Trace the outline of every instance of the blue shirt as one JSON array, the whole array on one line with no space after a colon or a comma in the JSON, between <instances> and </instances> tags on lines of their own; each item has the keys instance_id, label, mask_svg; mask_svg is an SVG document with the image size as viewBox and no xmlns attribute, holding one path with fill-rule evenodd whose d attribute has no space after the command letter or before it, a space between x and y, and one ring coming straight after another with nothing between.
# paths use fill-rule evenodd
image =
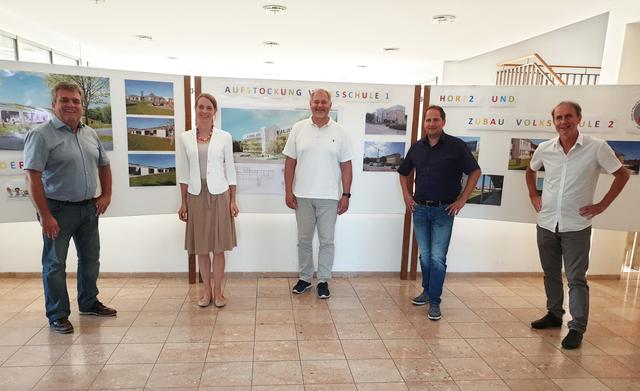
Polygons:
<instances>
[{"instance_id":1,"label":"blue shirt","mask_svg":"<svg viewBox=\"0 0 640 391\"><path fill-rule=\"evenodd\" d=\"M414 168L416 172L416 184L414 197L415 201L454 201L462 191L461 182L462 174L469 174L480 167L464 141L456 137L443 133L436 144L432 147L426 139L421 139L411 146L404 160L397 171L400 175L407 176Z\"/></svg>"},{"instance_id":2,"label":"blue shirt","mask_svg":"<svg viewBox=\"0 0 640 391\"><path fill-rule=\"evenodd\" d=\"M39 125L28 133L25 140L24 153L24 169L42 172L42 180L46 197L61 201L77 202L95 197L98 181L98 167L109 165L109 160L95 130L82 123L75 134L72 129L54 116L49 122Z\"/></svg>"}]
</instances>

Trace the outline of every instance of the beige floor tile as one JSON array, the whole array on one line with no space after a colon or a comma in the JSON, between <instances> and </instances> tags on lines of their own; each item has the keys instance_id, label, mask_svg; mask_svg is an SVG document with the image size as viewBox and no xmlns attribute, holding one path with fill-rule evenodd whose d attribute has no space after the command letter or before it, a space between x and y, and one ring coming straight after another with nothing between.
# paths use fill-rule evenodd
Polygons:
<instances>
[{"instance_id":1,"label":"beige floor tile","mask_svg":"<svg viewBox=\"0 0 640 391\"><path fill-rule=\"evenodd\" d=\"M520 352L523 356L553 356L562 355L562 352L543 338L506 338L506 340Z\"/></svg>"},{"instance_id":2,"label":"beige floor tile","mask_svg":"<svg viewBox=\"0 0 640 391\"><path fill-rule=\"evenodd\" d=\"M204 365L203 363L196 363L162 364L156 364L146 385L145 388L160 387L195 387L199 385Z\"/></svg>"},{"instance_id":3,"label":"beige floor tile","mask_svg":"<svg viewBox=\"0 0 640 391\"><path fill-rule=\"evenodd\" d=\"M477 352L463 339L454 338L450 339L427 339L425 340L431 351L435 354L437 358L460 358L464 357L471 358L478 357Z\"/></svg>"},{"instance_id":4,"label":"beige floor tile","mask_svg":"<svg viewBox=\"0 0 640 391\"><path fill-rule=\"evenodd\" d=\"M217 316L217 311L199 310L201 311L184 311L179 313L175 321L174 326L214 326Z\"/></svg>"},{"instance_id":5,"label":"beige floor tile","mask_svg":"<svg viewBox=\"0 0 640 391\"><path fill-rule=\"evenodd\" d=\"M22 346L9 358L3 364L4 367L26 366L49 366L54 364L67 349L68 345L43 345L39 346Z\"/></svg>"},{"instance_id":6,"label":"beige floor tile","mask_svg":"<svg viewBox=\"0 0 640 391\"><path fill-rule=\"evenodd\" d=\"M74 325L83 328L113 327L130 327L139 315L139 312L118 311L117 316L111 317L83 316L72 314L71 321Z\"/></svg>"},{"instance_id":7,"label":"beige floor tile","mask_svg":"<svg viewBox=\"0 0 640 391\"><path fill-rule=\"evenodd\" d=\"M431 351L426 343L421 339L397 339L395 340L383 340L384 345L392 358L397 359L415 359L419 358L422 359L435 358L436 356Z\"/></svg>"},{"instance_id":8,"label":"beige floor tile","mask_svg":"<svg viewBox=\"0 0 640 391\"><path fill-rule=\"evenodd\" d=\"M548 377L553 378L585 378L592 377L590 374L566 356L534 356L526 358Z\"/></svg>"},{"instance_id":9,"label":"beige floor tile","mask_svg":"<svg viewBox=\"0 0 640 391\"><path fill-rule=\"evenodd\" d=\"M303 384L301 365L301 361L257 361L253 363L253 376L252 385L275 385L298 384Z\"/></svg>"},{"instance_id":10,"label":"beige floor tile","mask_svg":"<svg viewBox=\"0 0 640 391\"><path fill-rule=\"evenodd\" d=\"M367 313L372 323L409 323L409 321L405 314L398 308L377 308L375 309L367 310Z\"/></svg>"},{"instance_id":11,"label":"beige floor tile","mask_svg":"<svg viewBox=\"0 0 640 391\"><path fill-rule=\"evenodd\" d=\"M78 337L74 342L74 344L108 344L119 343L127 332L128 327L86 327L88 328L83 328L78 332Z\"/></svg>"},{"instance_id":12,"label":"beige floor tile","mask_svg":"<svg viewBox=\"0 0 640 391\"><path fill-rule=\"evenodd\" d=\"M48 324L47 318L45 317L44 313L30 312L22 312L16 314L8 319L2 323L2 320L0 320L2 327L9 327L32 328L39 328L47 326Z\"/></svg>"},{"instance_id":13,"label":"beige floor tile","mask_svg":"<svg viewBox=\"0 0 640 391\"><path fill-rule=\"evenodd\" d=\"M23 345L38 333L42 329L34 327L0 327L0 345L5 346L14 346ZM45 331L49 331L48 329Z\"/></svg>"},{"instance_id":14,"label":"beige floor tile","mask_svg":"<svg viewBox=\"0 0 640 391\"><path fill-rule=\"evenodd\" d=\"M253 340L248 342L215 342L210 344L206 360L208 362L224 362L247 361L253 361L254 344Z\"/></svg>"},{"instance_id":15,"label":"beige floor tile","mask_svg":"<svg viewBox=\"0 0 640 391\"><path fill-rule=\"evenodd\" d=\"M133 327L148 326L172 326L179 312L140 312L135 320L132 325Z\"/></svg>"},{"instance_id":16,"label":"beige floor tile","mask_svg":"<svg viewBox=\"0 0 640 391\"><path fill-rule=\"evenodd\" d=\"M257 324L255 332L255 341L268 341L287 340L294 341L297 339L296 334L296 328L294 324Z\"/></svg>"},{"instance_id":17,"label":"beige floor tile","mask_svg":"<svg viewBox=\"0 0 640 391\"><path fill-rule=\"evenodd\" d=\"M290 297L258 297L257 300L257 306L256 308L258 312L268 310L292 310L292 302Z\"/></svg>"},{"instance_id":18,"label":"beige floor tile","mask_svg":"<svg viewBox=\"0 0 640 391\"><path fill-rule=\"evenodd\" d=\"M102 369L102 365L78 365L76 366L56 366L51 368L40 380L38 384L34 387L33 391L55 391L78 390L85 390L89 388Z\"/></svg>"},{"instance_id":19,"label":"beige floor tile","mask_svg":"<svg viewBox=\"0 0 640 391\"><path fill-rule=\"evenodd\" d=\"M27 345L69 345L73 343L78 337L81 333L82 329L78 327L75 327L76 332L68 334L62 334L56 333L52 331L47 327L43 328L30 338L26 344ZM27 334L31 333L30 329L28 329ZM0 334L2 331L0 329Z\"/></svg>"},{"instance_id":20,"label":"beige floor tile","mask_svg":"<svg viewBox=\"0 0 640 391\"><path fill-rule=\"evenodd\" d=\"M604 378L600 378L599 380L614 391L635 391L640 389L640 379L626 379Z\"/></svg>"},{"instance_id":21,"label":"beige floor tile","mask_svg":"<svg viewBox=\"0 0 640 391\"><path fill-rule=\"evenodd\" d=\"M327 308L322 308L310 310L306 309L298 308L293 309L295 323L300 324L332 324L333 322L330 312Z\"/></svg>"},{"instance_id":22,"label":"beige floor tile","mask_svg":"<svg viewBox=\"0 0 640 391\"><path fill-rule=\"evenodd\" d=\"M160 352L157 362L160 363L204 363L206 358L209 347L208 343L165 343Z\"/></svg>"},{"instance_id":23,"label":"beige floor tile","mask_svg":"<svg viewBox=\"0 0 640 391\"><path fill-rule=\"evenodd\" d=\"M164 344L120 344L115 350L106 364L138 364L155 363Z\"/></svg>"},{"instance_id":24,"label":"beige floor tile","mask_svg":"<svg viewBox=\"0 0 640 391\"><path fill-rule=\"evenodd\" d=\"M51 368L47 366L37 366L35 367L0 367L0 383L2 386L3 390L29 390L36 385L43 375Z\"/></svg>"},{"instance_id":25,"label":"beige floor tile","mask_svg":"<svg viewBox=\"0 0 640 391\"><path fill-rule=\"evenodd\" d=\"M330 310L347 310L360 309L364 309L364 308L360 301L357 297L336 297L326 303Z\"/></svg>"},{"instance_id":26,"label":"beige floor tile","mask_svg":"<svg viewBox=\"0 0 640 391\"><path fill-rule=\"evenodd\" d=\"M500 334L499 335L506 338L533 338L541 336L538 331L530 327L531 326L522 322L493 322L488 325Z\"/></svg>"},{"instance_id":27,"label":"beige floor tile","mask_svg":"<svg viewBox=\"0 0 640 391\"><path fill-rule=\"evenodd\" d=\"M184 302L184 298L150 298L141 311L148 312L176 312L180 310Z\"/></svg>"},{"instance_id":28,"label":"beige floor tile","mask_svg":"<svg viewBox=\"0 0 640 391\"><path fill-rule=\"evenodd\" d=\"M538 379L545 378L545 375L523 356L508 355L499 357L495 356L484 357L485 362L503 379Z\"/></svg>"},{"instance_id":29,"label":"beige floor tile","mask_svg":"<svg viewBox=\"0 0 640 391\"><path fill-rule=\"evenodd\" d=\"M341 342L336 340L302 340L298 342L298 346L301 360L331 360L340 359L344 360L345 356L342 347Z\"/></svg>"},{"instance_id":30,"label":"beige floor tile","mask_svg":"<svg viewBox=\"0 0 640 391\"><path fill-rule=\"evenodd\" d=\"M204 364L204 368L201 379L200 387L207 386L214 386L218 387L225 386L234 386L251 385L252 381L252 374L253 362L217 362L215 363L209 362Z\"/></svg>"},{"instance_id":31,"label":"beige floor tile","mask_svg":"<svg viewBox=\"0 0 640 391\"><path fill-rule=\"evenodd\" d=\"M473 310L480 309L500 309L503 307L488 296L470 296L466 297L461 297L460 299L464 304L464 305Z\"/></svg>"},{"instance_id":32,"label":"beige floor tile","mask_svg":"<svg viewBox=\"0 0 640 391\"><path fill-rule=\"evenodd\" d=\"M460 380L480 380L499 379L498 375L480 358L448 358L440 360L442 364L450 375L456 382Z\"/></svg>"},{"instance_id":33,"label":"beige floor tile","mask_svg":"<svg viewBox=\"0 0 640 391\"><path fill-rule=\"evenodd\" d=\"M105 364L118 345L114 344L92 344L90 345L71 345L59 359L56 363L56 365L78 365Z\"/></svg>"},{"instance_id":34,"label":"beige floor tile","mask_svg":"<svg viewBox=\"0 0 640 391\"><path fill-rule=\"evenodd\" d=\"M253 391L305 391L306 388L302 385L284 385L268 386L262 385L260 386L254 386L250 389Z\"/></svg>"},{"instance_id":35,"label":"beige floor tile","mask_svg":"<svg viewBox=\"0 0 640 391\"><path fill-rule=\"evenodd\" d=\"M508 311L502 308L474 308L473 311L484 321L488 323L505 322L516 322L520 320L514 316Z\"/></svg>"},{"instance_id":36,"label":"beige floor tile","mask_svg":"<svg viewBox=\"0 0 640 391\"><path fill-rule=\"evenodd\" d=\"M597 347L604 352L610 355L629 355L636 354L640 353L640 347L634 345L630 343L626 338L610 336L606 337L594 337L590 336L586 338L589 342Z\"/></svg>"},{"instance_id":37,"label":"beige floor tile","mask_svg":"<svg viewBox=\"0 0 640 391\"><path fill-rule=\"evenodd\" d=\"M394 383L360 383L356 386L358 391L408 391L409 389L405 384L405 383L399 382Z\"/></svg>"},{"instance_id":38,"label":"beige floor tile","mask_svg":"<svg viewBox=\"0 0 640 391\"><path fill-rule=\"evenodd\" d=\"M232 295L225 292L225 296L227 299L227 305L219 312L234 311L255 311L257 304L255 296L251 297L241 297Z\"/></svg>"},{"instance_id":39,"label":"beige floor tile","mask_svg":"<svg viewBox=\"0 0 640 391\"><path fill-rule=\"evenodd\" d=\"M371 322L365 310L363 309L355 309L351 310L331 310L330 313L334 323L336 324L349 323L369 323Z\"/></svg>"},{"instance_id":40,"label":"beige floor tile","mask_svg":"<svg viewBox=\"0 0 640 391\"><path fill-rule=\"evenodd\" d=\"M305 384L304 389L306 391L358 391L355 384Z\"/></svg>"},{"instance_id":41,"label":"beige floor tile","mask_svg":"<svg viewBox=\"0 0 640 391\"><path fill-rule=\"evenodd\" d=\"M256 324L294 324L293 309L269 309L267 310L256 310Z\"/></svg>"},{"instance_id":42,"label":"beige floor tile","mask_svg":"<svg viewBox=\"0 0 640 391\"><path fill-rule=\"evenodd\" d=\"M418 324L414 323L414 325L419 335L424 339L452 338L460 338L460 334L452 327L452 325L445 321L440 321L434 322L427 319Z\"/></svg>"},{"instance_id":43,"label":"beige floor tile","mask_svg":"<svg viewBox=\"0 0 640 391\"><path fill-rule=\"evenodd\" d=\"M20 346L0 346L0 365L3 363L10 357L19 349L20 349Z\"/></svg>"},{"instance_id":44,"label":"beige floor tile","mask_svg":"<svg viewBox=\"0 0 640 391\"><path fill-rule=\"evenodd\" d=\"M382 359L391 358L382 340L344 340L341 342L346 358L350 360L357 359Z\"/></svg>"},{"instance_id":45,"label":"beige floor tile","mask_svg":"<svg viewBox=\"0 0 640 391\"><path fill-rule=\"evenodd\" d=\"M166 342L185 343L209 343L210 341L213 330L213 326L173 326L167 338Z\"/></svg>"},{"instance_id":46,"label":"beige floor tile","mask_svg":"<svg viewBox=\"0 0 640 391\"><path fill-rule=\"evenodd\" d=\"M144 307L148 300L149 299L129 299L115 298L110 301L106 304L110 307L115 308L119 311L137 312L141 311Z\"/></svg>"},{"instance_id":47,"label":"beige floor tile","mask_svg":"<svg viewBox=\"0 0 640 391\"><path fill-rule=\"evenodd\" d=\"M251 325L255 324L255 311L232 311L229 310L225 311L219 311L216 321L216 325Z\"/></svg>"},{"instance_id":48,"label":"beige floor tile","mask_svg":"<svg viewBox=\"0 0 640 391\"><path fill-rule=\"evenodd\" d=\"M467 381L458 381L456 382L459 388L463 391L510 391L509 387L504 381L500 380L475 380L471 381L465 380Z\"/></svg>"},{"instance_id":49,"label":"beige floor tile","mask_svg":"<svg viewBox=\"0 0 640 391\"><path fill-rule=\"evenodd\" d=\"M298 345L296 341L256 341L254 349L254 361L284 361L299 360L300 358L298 349Z\"/></svg>"},{"instance_id":50,"label":"beige floor tile","mask_svg":"<svg viewBox=\"0 0 640 391\"><path fill-rule=\"evenodd\" d=\"M93 389L107 389L132 388L132 389L144 387L150 375L153 368L153 364L121 364L117 365L105 365L95 380L91 387Z\"/></svg>"},{"instance_id":51,"label":"beige floor tile","mask_svg":"<svg viewBox=\"0 0 640 391\"><path fill-rule=\"evenodd\" d=\"M166 340L172 328L168 326L160 326L156 327L146 326L142 327L132 327L128 329L121 341L121 343L164 343Z\"/></svg>"},{"instance_id":52,"label":"beige floor tile","mask_svg":"<svg viewBox=\"0 0 640 391\"><path fill-rule=\"evenodd\" d=\"M393 360L389 359L381 359L377 360L349 360L348 363L351 370L351 373L356 383L366 383L373 382L378 383L403 381L402 377L398 371Z\"/></svg>"},{"instance_id":53,"label":"beige floor tile","mask_svg":"<svg viewBox=\"0 0 640 391\"><path fill-rule=\"evenodd\" d=\"M341 340L358 339L381 339L373 324L369 322L364 323L336 323L335 326L338 335Z\"/></svg>"},{"instance_id":54,"label":"beige floor tile","mask_svg":"<svg viewBox=\"0 0 640 391\"><path fill-rule=\"evenodd\" d=\"M335 328L332 323L328 324L318 323L304 323L300 324L296 324L296 328L297 336L298 340L326 340L339 339Z\"/></svg>"},{"instance_id":55,"label":"beige floor tile","mask_svg":"<svg viewBox=\"0 0 640 391\"><path fill-rule=\"evenodd\" d=\"M420 336L415 327L410 323L404 322L399 323L374 323L375 328L382 339L415 339L420 337Z\"/></svg>"},{"instance_id":56,"label":"beige floor tile","mask_svg":"<svg viewBox=\"0 0 640 391\"><path fill-rule=\"evenodd\" d=\"M623 365L613 357L609 356L577 356L572 358L575 362L595 377L603 377L626 378L640 377L640 372L631 370Z\"/></svg>"},{"instance_id":57,"label":"beige floor tile","mask_svg":"<svg viewBox=\"0 0 640 391\"><path fill-rule=\"evenodd\" d=\"M610 389L602 383L596 379L552 379L563 391L573 391L577 390L584 391L604 391Z\"/></svg>"},{"instance_id":58,"label":"beige floor tile","mask_svg":"<svg viewBox=\"0 0 640 391\"><path fill-rule=\"evenodd\" d=\"M510 388L514 391L550 391L559 390L559 388L552 380L548 379L537 379L533 381L529 379L506 379L505 381Z\"/></svg>"},{"instance_id":59,"label":"beige floor tile","mask_svg":"<svg viewBox=\"0 0 640 391\"><path fill-rule=\"evenodd\" d=\"M451 326L464 338L496 338L501 336L487 324L483 322L471 322L469 323L452 323Z\"/></svg>"},{"instance_id":60,"label":"beige floor tile","mask_svg":"<svg viewBox=\"0 0 640 391\"><path fill-rule=\"evenodd\" d=\"M213 331L212 336L211 342L230 341L253 341L255 334L255 325L242 325L216 324Z\"/></svg>"},{"instance_id":61,"label":"beige floor tile","mask_svg":"<svg viewBox=\"0 0 640 391\"><path fill-rule=\"evenodd\" d=\"M438 359L434 358L420 359L410 358L412 359L394 359L396 365L405 381L423 382L432 381L438 381L451 380L451 378Z\"/></svg>"},{"instance_id":62,"label":"beige floor tile","mask_svg":"<svg viewBox=\"0 0 640 391\"><path fill-rule=\"evenodd\" d=\"M520 355L516 348L512 346L509 342L503 338L470 338L465 341L482 357L493 356L520 356Z\"/></svg>"},{"instance_id":63,"label":"beige floor tile","mask_svg":"<svg viewBox=\"0 0 640 391\"><path fill-rule=\"evenodd\" d=\"M305 385L310 384L349 384L354 382L346 360L320 360L318 361L303 361L301 362L304 381Z\"/></svg>"},{"instance_id":64,"label":"beige floor tile","mask_svg":"<svg viewBox=\"0 0 640 391\"><path fill-rule=\"evenodd\" d=\"M461 391L454 381L440 381L438 382L406 382L407 387L411 391Z\"/></svg>"},{"instance_id":65,"label":"beige floor tile","mask_svg":"<svg viewBox=\"0 0 640 391\"><path fill-rule=\"evenodd\" d=\"M482 322L482 320L476 313L469 309L465 308L454 308L444 311L442 314L443 319L451 323L464 322Z\"/></svg>"}]
</instances>

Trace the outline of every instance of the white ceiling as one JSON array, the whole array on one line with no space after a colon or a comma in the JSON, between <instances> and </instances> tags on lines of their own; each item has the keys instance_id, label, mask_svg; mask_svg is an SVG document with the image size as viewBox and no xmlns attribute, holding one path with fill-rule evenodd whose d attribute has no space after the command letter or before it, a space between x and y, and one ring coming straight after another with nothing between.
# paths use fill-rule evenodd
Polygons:
<instances>
[{"instance_id":1,"label":"white ceiling","mask_svg":"<svg viewBox=\"0 0 640 391\"><path fill-rule=\"evenodd\" d=\"M2 0L1 8L79 42L91 66L135 70L214 76L412 84L428 80L442 71L442 61L466 59L609 11L611 0L535 0L531 1L511 0L324 0L320 1L298 0L107 0L103 2L94 0ZM261 9L264 4L282 4L289 8L285 15L269 16ZM457 15L456 23L436 26L430 19L437 14ZM384 47L397 47L401 50L394 54L382 52ZM135 34L145 34L153 37L152 41L140 41ZM275 48L265 47L263 41L276 41L280 45ZM179 59L169 60L168 55Z\"/></svg>"}]
</instances>

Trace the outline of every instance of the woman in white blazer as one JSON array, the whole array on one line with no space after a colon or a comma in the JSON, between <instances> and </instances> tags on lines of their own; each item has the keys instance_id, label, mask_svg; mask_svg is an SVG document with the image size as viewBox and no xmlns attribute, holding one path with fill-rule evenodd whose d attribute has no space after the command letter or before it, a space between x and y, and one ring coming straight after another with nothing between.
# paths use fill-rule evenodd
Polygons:
<instances>
[{"instance_id":1,"label":"woman in white blazer","mask_svg":"<svg viewBox=\"0 0 640 391\"><path fill-rule=\"evenodd\" d=\"M195 103L196 129L184 132L179 139L180 150L177 171L182 203L178 213L180 220L186 221L185 248L189 254L197 255L200 273L204 286L204 292L197 304L202 307L206 307L212 302L217 307L222 307L227 303L222 291L222 284L224 277L225 261L224 252L233 249L237 244L234 220L239 212L236 202L236 176L233 158L232 139L230 134L213 126L214 119L217 112L217 102L211 94L203 93L198 96ZM213 264L213 291L211 285L211 268Z\"/></svg>"}]
</instances>

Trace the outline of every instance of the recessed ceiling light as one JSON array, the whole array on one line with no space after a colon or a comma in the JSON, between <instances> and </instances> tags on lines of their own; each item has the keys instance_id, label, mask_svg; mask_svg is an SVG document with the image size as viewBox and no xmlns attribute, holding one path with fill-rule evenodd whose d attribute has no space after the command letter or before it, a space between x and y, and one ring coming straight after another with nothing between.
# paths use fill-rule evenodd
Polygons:
<instances>
[{"instance_id":1,"label":"recessed ceiling light","mask_svg":"<svg viewBox=\"0 0 640 391\"><path fill-rule=\"evenodd\" d=\"M89 0L92 2L96 5L98 5L102 3L104 3L107 1L105 0Z\"/></svg>"},{"instance_id":2,"label":"recessed ceiling light","mask_svg":"<svg viewBox=\"0 0 640 391\"><path fill-rule=\"evenodd\" d=\"M167 59L172 60L177 60L178 58L179 57L171 56L166 56Z\"/></svg>"},{"instance_id":3,"label":"recessed ceiling light","mask_svg":"<svg viewBox=\"0 0 640 391\"><path fill-rule=\"evenodd\" d=\"M266 60L268 61L264 61L265 64L270 64L268 65L274 64L274 61Z\"/></svg>"},{"instance_id":4,"label":"recessed ceiling light","mask_svg":"<svg viewBox=\"0 0 640 391\"><path fill-rule=\"evenodd\" d=\"M151 40L153 39L152 36L148 35L141 34L137 34L136 37L141 40Z\"/></svg>"},{"instance_id":5,"label":"recessed ceiling light","mask_svg":"<svg viewBox=\"0 0 640 391\"><path fill-rule=\"evenodd\" d=\"M387 48L383 48L383 51L387 53L394 53L399 51L399 48L397 47L385 47Z\"/></svg>"},{"instance_id":6,"label":"recessed ceiling light","mask_svg":"<svg viewBox=\"0 0 640 391\"><path fill-rule=\"evenodd\" d=\"M361 68L367 68L367 65L361 64L357 65L356 66L356 67Z\"/></svg>"},{"instance_id":7,"label":"recessed ceiling light","mask_svg":"<svg viewBox=\"0 0 640 391\"><path fill-rule=\"evenodd\" d=\"M262 43L266 46L270 47L274 47L279 45L279 43L274 41L265 41Z\"/></svg>"},{"instance_id":8,"label":"recessed ceiling light","mask_svg":"<svg viewBox=\"0 0 640 391\"><path fill-rule=\"evenodd\" d=\"M262 7L265 12L270 15L281 15L286 13L287 9L287 7L282 5L272 4L267 4Z\"/></svg>"},{"instance_id":9,"label":"recessed ceiling light","mask_svg":"<svg viewBox=\"0 0 640 391\"><path fill-rule=\"evenodd\" d=\"M456 20L456 16L454 15L450 15L446 14L444 15L436 15L432 17L432 22L436 24L443 24L452 23Z\"/></svg>"}]
</instances>

